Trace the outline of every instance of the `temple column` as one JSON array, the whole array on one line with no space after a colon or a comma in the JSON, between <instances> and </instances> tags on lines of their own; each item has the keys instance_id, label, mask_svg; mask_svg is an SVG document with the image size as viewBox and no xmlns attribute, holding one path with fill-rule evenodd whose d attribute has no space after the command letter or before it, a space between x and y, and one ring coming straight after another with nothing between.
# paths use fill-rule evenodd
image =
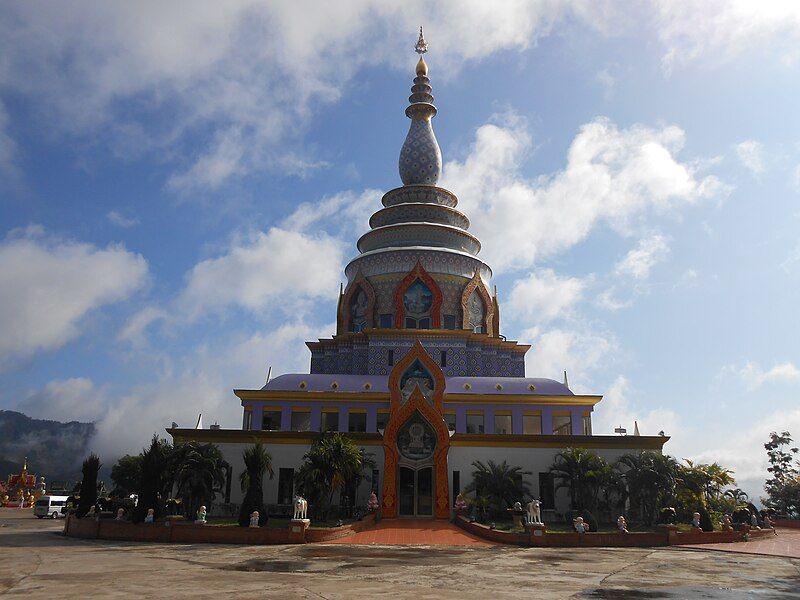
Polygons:
<instances>
[{"instance_id":1,"label":"temple column","mask_svg":"<svg viewBox=\"0 0 800 600\"><path fill-rule=\"evenodd\" d=\"M573 407L571 410L571 415L572 435L583 435L583 424L582 419L583 407Z\"/></svg>"},{"instance_id":2,"label":"temple column","mask_svg":"<svg viewBox=\"0 0 800 600\"><path fill-rule=\"evenodd\" d=\"M512 434L523 434L523 407L519 406L520 407L512 407Z\"/></svg>"},{"instance_id":3,"label":"temple column","mask_svg":"<svg viewBox=\"0 0 800 600\"><path fill-rule=\"evenodd\" d=\"M456 433L466 433L466 427L467 429L466 420L466 407L456 407Z\"/></svg>"},{"instance_id":4,"label":"temple column","mask_svg":"<svg viewBox=\"0 0 800 600\"><path fill-rule=\"evenodd\" d=\"M252 414L251 421L251 430L261 430L262 426L263 416L263 403L256 403L251 405L252 409L251 414Z\"/></svg>"},{"instance_id":5,"label":"temple column","mask_svg":"<svg viewBox=\"0 0 800 600\"><path fill-rule=\"evenodd\" d=\"M494 408L484 408L484 433L491 434L495 433L494 424Z\"/></svg>"},{"instance_id":6,"label":"temple column","mask_svg":"<svg viewBox=\"0 0 800 600\"><path fill-rule=\"evenodd\" d=\"M541 416L542 422L542 435L552 435L553 431L552 418L552 409L548 407L547 408L543 407Z\"/></svg>"},{"instance_id":7,"label":"temple column","mask_svg":"<svg viewBox=\"0 0 800 600\"><path fill-rule=\"evenodd\" d=\"M320 430L321 420L321 406L312 406L311 410L310 423L310 431L316 432Z\"/></svg>"},{"instance_id":8,"label":"temple column","mask_svg":"<svg viewBox=\"0 0 800 600\"><path fill-rule=\"evenodd\" d=\"M370 406L367 408L366 431L369 432L377 432L377 406Z\"/></svg>"}]
</instances>

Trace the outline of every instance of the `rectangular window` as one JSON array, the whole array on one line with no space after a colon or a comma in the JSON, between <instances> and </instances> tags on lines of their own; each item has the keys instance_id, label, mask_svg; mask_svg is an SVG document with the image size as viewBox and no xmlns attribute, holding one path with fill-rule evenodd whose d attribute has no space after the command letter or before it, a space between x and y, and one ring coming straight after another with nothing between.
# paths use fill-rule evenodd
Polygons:
<instances>
[{"instance_id":1,"label":"rectangular window","mask_svg":"<svg viewBox=\"0 0 800 600\"><path fill-rule=\"evenodd\" d=\"M348 432L366 432L366 428L367 414L364 412L348 412Z\"/></svg>"},{"instance_id":2,"label":"rectangular window","mask_svg":"<svg viewBox=\"0 0 800 600\"><path fill-rule=\"evenodd\" d=\"M456 431L456 412L446 412L444 416L447 426L449 431Z\"/></svg>"},{"instance_id":3,"label":"rectangular window","mask_svg":"<svg viewBox=\"0 0 800 600\"><path fill-rule=\"evenodd\" d=\"M379 319L379 328L393 328L393 314L389 313L390 314L380 314Z\"/></svg>"},{"instance_id":4,"label":"rectangular window","mask_svg":"<svg viewBox=\"0 0 800 600\"><path fill-rule=\"evenodd\" d=\"M294 475L294 469L290 468L279 468L278 490L277 503L284 505L291 504L293 500L294 487L294 483L293 479Z\"/></svg>"},{"instance_id":5,"label":"rectangular window","mask_svg":"<svg viewBox=\"0 0 800 600\"><path fill-rule=\"evenodd\" d=\"M572 432L571 415L553 415L552 420L553 435L571 435Z\"/></svg>"},{"instance_id":6,"label":"rectangular window","mask_svg":"<svg viewBox=\"0 0 800 600\"><path fill-rule=\"evenodd\" d=\"M389 415L388 411L377 411L376 427L380 430L385 429L388 422Z\"/></svg>"},{"instance_id":7,"label":"rectangular window","mask_svg":"<svg viewBox=\"0 0 800 600\"><path fill-rule=\"evenodd\" d=\"M456 316L451 314L445 314L443 317L443 328L446 329L452 330L456 329Z\"/></svg>"},{"instance_id":8,"label":"rectangular window","mask_svg":"<svg viewBox=\"0 0 800 600\"><path fill-rule=\"evenodd\" d=\"M539 492L542 509L555 509L555 497L554 474L546 472L544 473L539 473Z\"/></svg>"},{"instance_id":9,"label":"rectangular window","mask_svg":"<svg viewBox=\"0 0 800 600\"><path fill-rule=\"evenodd\" d=\"M424 319L419 319L417 323L417 328L420 329L430 329L431 325L431 322L429 318L422 318Z\"/></svg>"},{"instance_id":10,"label":"rectangular window","mask_svg":"<svg viewBox=\"0 0 800 600\"><path fill-rule=\"evenodd\" d=\"M452 504L455 505L456 499L461 490L460 487L460 471L453 471L452 480Z\"/></svg>"},{"instance_id":11,"label":"rectangular window","mask_svg":"<svg viewBox=\"0 0 800 600\"><path fill-rule=\"evenodd\" d=\"M416 319L408 318L408 316L405 320L405 328L409 329L413 329L417 328L417 323Z\"/></svg>"},{"instance_id":12,"label":"rectangular window","mask_svg":"<svg viewBox=\"0 0 800 600\"><path fill-rule=\"evenodd\" d=\"M389 366L393 366L394 364L394 351L393 349L389 349L387 355L387 362Z\"/></svg>"},{"instance_id":13,"label":"rectangular window","mask_svg":"<svg viewBox=\"0 0 800 600\"><path fill-rule=\"evenodd\" d=\"M245 410L243 414L243 430L248 430L252 429L252 410Z\"/></svg>"},{"instance_id":14,"label":"rectangular window","mask_svg":"<svg viewBox=\"0 0 800 600\"><path fill-rule=\"evenodd\" d=\"M372 479L371 484L372 490L378 497L380 494L380 471L377 469L372 469Z\"/></svg>"},{"instance_id":15,"label":"rectangular window","mask_svg":"<svg viewBox=\"0 0 800 600\"><path fill-rule=\"evenodd\" d=\"M512 434L512 415L508 414L495 414L494 419L494 432L497 434Z\"/></svg>"},{"instance_id":16,"label":"rectangular window","mask_svg":"<svg viewBox=\"0 0 800 600\"><path fill-rule=\"evenodd\" d=\"M481 333L479 334L485 333L484 327L480 325L474 327L473 330L474 333Z\"/></svg>"},{"instance_id":17,"label":"rectangular window","mask_svg":"<svg viewBox=\"0 0 800 600\"><path fill-rule=\"evenodd\" d=\"M523 415L523 434L542 435L542 426L541 415Z\"/></svg>"},{"instance_id":18,"label":"rectangular window","mask_svg":"<svg viewBox=\"0 0 800 600\"><path fill-rule=\"evenodd\" d=\"M585 415L582 417L583 427L583 435L590 436L592 435L591 416L589 415Z\"/></svg>"},{"instance_id":19,"label":"rectangular window","mask_svg":"<svg viewBox=\"0 0 800 600\"><path fill-rule=\"evenodd\" d=\"M310 431L310 417L311 413L307 410L292 410L291 417L291 431Z\"/></svg>"},{"instance_id":20,"label":"rectangular window","mask_svg":"<svg viewBox=\"0 0 800 600\"><path fill-rule=\"evenodd\" d=\"M338 431L339 421L339 414L338 410L332 410L326 409L321 413L320 424L320 432L333 431Z\"/></svg>"},{"instance_id":21,"label":"rectangular window","mask_svg":"<svg viewBox=\"0 0 800 600\"><path fill-rule=\"evenodd\" d=\"M483 434L485 430L484 423L484 416L482 411L472 414L468 413L466 419L466 433L471 434Z\"/></svg>"},{"instance_id":22,"label":"rectangular window","mask_svg":"<svg viewBox=\"0 0 800 600\"><path fill-rule=\"evenodd\" d=\"M442 368L446 368L447 366L447 351L443 350L440 354L440 364Z\"/></svg>"},{"instance_id":23,"label":"rectangular window","mask_svg":"<svg viewBox=\"0 0 800 600\"><path fill-rule=\"evenodd\" d=\"M281 411L264 411L262 414L262 419L261 430L276 431L280 430L281 424Z\"/></svg>"}]
</instances>

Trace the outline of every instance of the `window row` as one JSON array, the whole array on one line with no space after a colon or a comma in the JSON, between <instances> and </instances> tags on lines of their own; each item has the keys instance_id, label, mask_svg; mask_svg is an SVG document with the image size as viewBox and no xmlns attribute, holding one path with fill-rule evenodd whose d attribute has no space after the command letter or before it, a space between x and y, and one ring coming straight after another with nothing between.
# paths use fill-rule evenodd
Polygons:
<instances>
[{"instance_id":1,"label":"window row","mask_svg":"<svg viewBox=\"0 0 800 600\"><path fill-rule=\"evenodd\" d=\"M346 411L344 423L340 419L340 409L322 409L320 416L319 431L367 432L367 411ZM541 414L522 414L521 434L540 435L544 433L555 435L572 435L572 414L553 414L551 420L551 431L543 432ZM472 434L486 434L486 417L483 410L468 410L466 416L466 425L463 433ZM307 409L292 409L289 426L290 431L312 431L311 411ZM493 419L493 433L498 434L512 434L514 430L514 416L509 412L495 412ZM282 423L282 410L264 410L262 414L261 429L268 431L280 431ZM379 410L376 415L376 430L384 430L388 421L389 415L387 410ZM448 430L457 431L456 413L448 410L444 415ZM591 420L590 415L582 415L582 435L592 435ZM253 429L252 416L251 411L245 411L244 429Z\"/></svg>"},{"instance_id":2,"label":"window row","mask_svg":"<svg viewBox=\"0 0 800 600\"><path fill-rule=\"evenodd\" d=\"M420 318L416 318L407 316L404 321L405 328L410 329L432 329L431 318L428 316ZM379 314L378 327L386 329L394 327L394 313ZM457 329L457 316L453 314L444 314L442 321L442 328L448 330L453 330ZM357 332L363 331L367 326L367 321L351 321L350 326L350 331ZM481 324L471 327L475 333L485 333L485 327Z\"/></svg>"}]
</instances>

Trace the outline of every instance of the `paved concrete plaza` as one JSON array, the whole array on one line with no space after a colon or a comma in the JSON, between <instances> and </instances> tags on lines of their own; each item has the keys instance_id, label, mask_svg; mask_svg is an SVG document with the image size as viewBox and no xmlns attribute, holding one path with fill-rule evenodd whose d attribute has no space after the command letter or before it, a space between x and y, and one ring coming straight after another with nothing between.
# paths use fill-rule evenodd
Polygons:
<instances>
[{"instance_id":1,"label":"paved concrete plaza","mask_svg":"<svg viewBox=\"0 0 800 600\"><path fill-rule=\"evenodd\" d=\"M0 596L29 598L128 597L213 598L375 598L388 593L397 598L549 598L698 598L775 599L800 598L800 559L695 549L538 549L495 547L449 547L361 546L342 544L291 546L174 545L77 540L60 536L63 521L36 520L29 512L0 508Z\"/></svg>"}]
</instances>

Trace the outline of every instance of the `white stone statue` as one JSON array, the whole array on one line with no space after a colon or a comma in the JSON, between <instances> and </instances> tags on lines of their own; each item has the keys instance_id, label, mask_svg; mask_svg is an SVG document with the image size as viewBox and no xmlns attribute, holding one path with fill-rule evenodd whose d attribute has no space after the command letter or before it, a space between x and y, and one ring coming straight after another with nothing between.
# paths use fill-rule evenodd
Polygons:
<instances>
[{"instance_id":1,"label":"white stone statue","mask_svg":"<svg viewBox=\"0 0 800 600\"><path fill-rule=\"evenodd\" d=\"M207 514L206 510L206 506L202 505L199 509L197 513L197 518L195 521L196 524L205 524L206 522L206 518Z\"/></svg>"},{"instance_id":2,"label":"white stone statue","mask_svg":"<svg viewBox=\"0 0 800 600\"><path fill-rule=\"evenodd\" d=\"M543 524L541 517L541 505L540 501L536 499L532 499L526 506L527 512L527 520L528 524Z\"/></svg>"},{"instance_id":3,"label":"white stone statue","mask_svg":"<svg viewBox=\"0 0 800 600\"><path fill-rule=\"evenodd\" d=\"M575 531L581 534L585 533L589 531L589 525L584 521L583 517L579 516L573 520L573 524Z\"/></svg>"},{"instance_id":4,"label":"white stone statue","mask_svg":"<svg viewBox=\"0 0 800 600\"><path fill-rule=\"evenodd\" d=\"M153 523L154 521L154 509L150 508L149 510L148 508L147 514L144 521L146 523Z\"/></svg>"},{"instance_id":5,"label":"white stone statue","mask_svg":"<svg viewBox=\"0 0 800 600\"><path fill-rule=\"evenodd\" d=\"M295 496L293 504L294 508L294 514L293 519L297 520L300 519L306 519L307 509L307 501L300 495Z\"/></svg>"},{"instance_id":6,"label":"white stone statue","mask_svg":"<svg viewBox=\"0 0 800 600\"><path fill-rule=\"evenodd\" d=\"M250 516L249 527L252 528L258 528L259 526L259 512L257 511L253 511Z\"/></svg>"}]
</instances>

